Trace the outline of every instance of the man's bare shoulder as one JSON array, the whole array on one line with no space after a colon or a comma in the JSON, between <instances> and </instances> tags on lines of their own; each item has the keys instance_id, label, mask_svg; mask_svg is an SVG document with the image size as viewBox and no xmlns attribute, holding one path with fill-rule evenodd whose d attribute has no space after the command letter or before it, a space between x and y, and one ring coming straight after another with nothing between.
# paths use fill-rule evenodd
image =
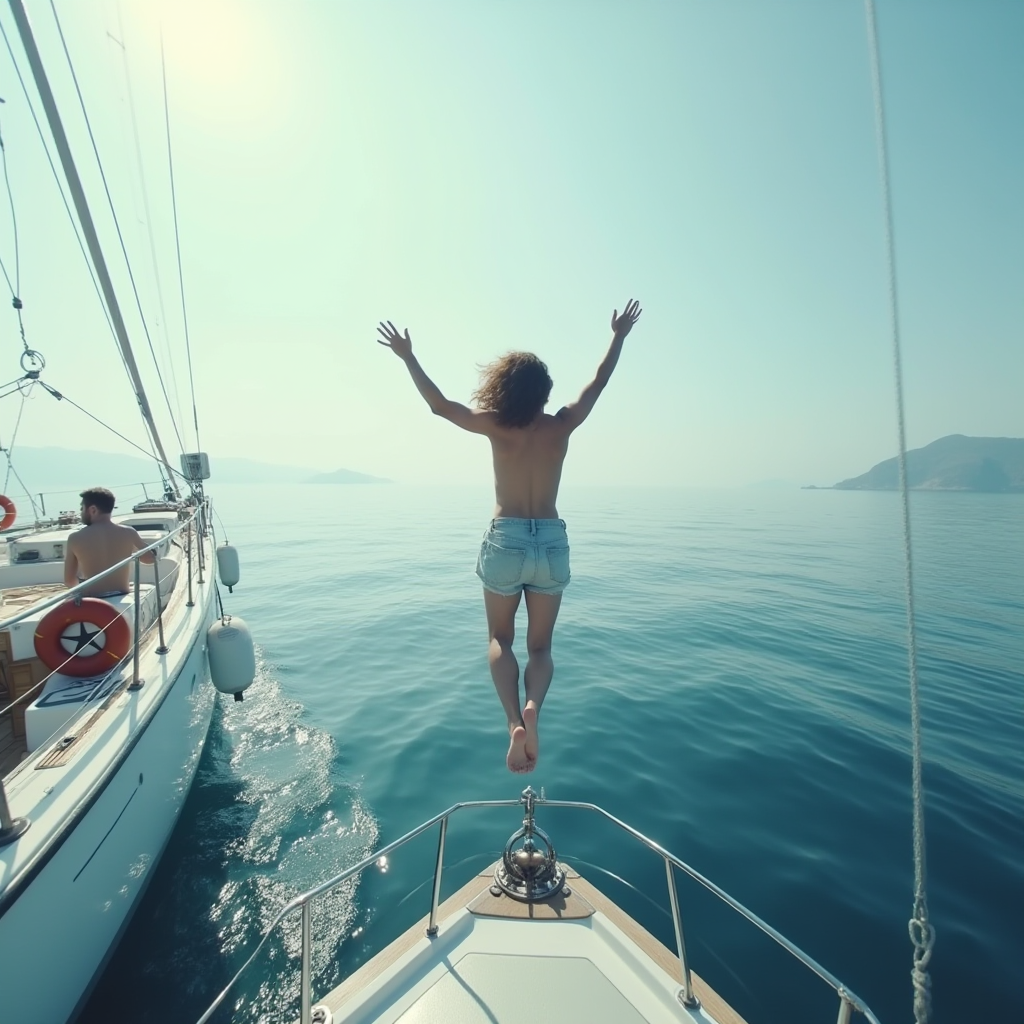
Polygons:
<instances>
[{"instance_id":1,"label":"man's bare shoulder","mask_svg":"<svg viewBox=\"0 0 1024 1024\"><path fill-rule=\"evenodd\" d=\"M72 545L84 543L88 544L94 540L98 541L105 537L116 537L135 538L141 536L134 527L118 523L108 522L89 524L71 532L68 537L68 543Z\"/></svg>"},{"instance_id":2,"label":"man's bare shoulder","mask_svg":"<svg viewBox=\"0 0 1024 1024\"><path fill-rule=\"evenodd\" d=\"M119 537L125 538L135 546L145 546L147 543L135 527L122 524L110 524L117 529Z\"/></svg>"},{"instance_id":3,"label":"man's bare shoulder","mask_svg":"<svg viewBox=\"0 0 1024 1024\"><path fill-rule=\"evenodd\" d=\"M510 439L521 437L526 433L556 434L565 433L565 426L559 416L541 412L528 426L505 426L498 424L496 414L489 413L492 418L489 424L490 428L487 432L495 437L506 437Z\"/></svg>"},{"instance_id":4,"label":"man's bare shoulder","mask_svg":"<svg viewBox=\"0 0 1024 1024\"><path fill-rule=\"evenodd\" d=\"M566 428L566 422L561 409L557 413L553 414L544 413L542 419L544 429L554 432L565 432Z\"/></svg>"},{"instance_id":5,"label":"man's bare shoulder","mask_svg":"<svg viewBox=\"0 0 1024 1024\"><path fill-rule=\"evenodd\" d=\"M502 429L499 424L497 415L494 411L477 409L472 409L471 412L476 423L482 428L479 432L490 432Z\"/></svg>"}]
</instances>

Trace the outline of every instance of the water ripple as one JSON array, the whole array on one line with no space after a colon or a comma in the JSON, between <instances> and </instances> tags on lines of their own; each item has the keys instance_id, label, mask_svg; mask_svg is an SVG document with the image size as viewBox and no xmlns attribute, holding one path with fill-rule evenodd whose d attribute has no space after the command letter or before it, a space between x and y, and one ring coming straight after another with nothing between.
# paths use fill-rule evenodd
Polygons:
<instances>
[{"instance_id":1,"label":"water ripple","mask_svg":"<svg viewBox=\"0 0 1024 1024\"><path fill-rule=\"evenodd\" d=\"M900 521L896 495L832 492L769 494L577 490L564 499L574 569L554 640L556 675L541 718L542 761L532 782L554 797L598 802L676 852L790 937L867 999L882 1019L906 1019L910 1008L908 918L912 890L909 714ZM143 1011L140 1021L179 1021L221 983L285 900L457 800L514 796L520 786L504 771L505 727L488 673L483 612L472 559L489 511L485 493L399 488L308 488L296 497L302 511L266 507L257 491L229 490L221 509L243 554L243 584L234 598L272 662L245 705L221 708L187 811L131 934L114 963L118 977L143 976L176 1012ZM913 495L927 806L930 903L939 938L933 963L936 1024L969 1019L1024 1020L1024 998L1013 981L1024 958L1024 824L1024 587L1024 544L1019 502L999 496ZM696 885L680 880L688 941L697 969L752 1020L827 1019L833 1002L776 949ZM318 991L355 968L424 913L435 839L426 837L316 909ZM662 867L615 830L589 818L545 810L543 822L566 859L600 865L611 895L671 947ZM294 1011L294 927L243 989L236 1020L281 1020ZM451 822L446 893L494 858L518 816L486 812ZM526 664L522 616L515 651Z\"/></svg>"}]
</instances>

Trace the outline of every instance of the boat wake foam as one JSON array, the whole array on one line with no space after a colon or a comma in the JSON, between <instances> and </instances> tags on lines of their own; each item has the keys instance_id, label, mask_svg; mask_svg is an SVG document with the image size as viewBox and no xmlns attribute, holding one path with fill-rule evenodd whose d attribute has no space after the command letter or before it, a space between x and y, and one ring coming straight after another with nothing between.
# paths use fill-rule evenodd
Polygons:
<instances>
[{"instance_id":1,"label":"boat wake foam","mask_svg":"<svg viewBox=\"0 0 1024 1024\"><path fill-rule=\"evenodd\" d=\"M257 677L243 704L222 700L216 708L208 742L180 822L136 918L89 1005L82 1020L103 1020L130 995L124 986L136 987L149 1004L163 995L185 1020L197 1018L243 963L288 899L328 879L370 853L378 841L378 824L352 785L341 776L334 737L303 720L304 706L284 696L274 669L257 649ZM236 1013L260 1021L293 1020L297 1013L300 919L296 912L261 951L260 960L278 965L273 972L253 970L244 975L235 997ZM358 878L319 898L313 905L314 985L320 992L338 983L336 960L337 945L354 930ZM280 970L287 961L295 970Z\"/></svg>"}]
</instances>

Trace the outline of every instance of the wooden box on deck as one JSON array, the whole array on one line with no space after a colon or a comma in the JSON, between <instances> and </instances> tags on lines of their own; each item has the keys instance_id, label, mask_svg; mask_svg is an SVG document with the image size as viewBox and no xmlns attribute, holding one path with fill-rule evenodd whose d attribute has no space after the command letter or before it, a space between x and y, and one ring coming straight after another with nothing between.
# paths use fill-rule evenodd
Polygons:
<instances>
[{"instance_id":1,"label":"wooden box on deck","mask_svg":"<svg viewBox=\"0 0 1024 1024\"><path fill-rule=\"evenodd\" d=\"M22 696L43 680L47 674L47 670L40 659L34 658L12 662L9 631L0 631L0 676L8 695L0 706L5 706L17 698ZM12 730L15 737L25 737L24 715L26 705L32 701L25 701L11 709Z\"/></svg>"}]
</instances>

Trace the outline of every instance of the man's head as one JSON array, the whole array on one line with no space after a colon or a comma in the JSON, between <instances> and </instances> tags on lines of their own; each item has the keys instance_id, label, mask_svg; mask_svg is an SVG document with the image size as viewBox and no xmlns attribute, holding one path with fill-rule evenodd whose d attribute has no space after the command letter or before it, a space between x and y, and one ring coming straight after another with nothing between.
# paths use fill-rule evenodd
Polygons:
<instances>
[{"instance_id":1,"label":"man's head","mask_svg":"<svg viewBox=\"0 0 1024 1024\"><path fill-rule=\"evenodd\" d=\"M525 427L533 421L548 402L552 384L546 365L535 354L524 352L509 352L494 362L482 368L480 384L472 396L478 407L496 413L499 425L511 427Z\"/></svg>"},{"instance_id":2,"label":"man's head","mask_svg":"<svg viewBox=\"0 0 1024 1024\"><path fill-rule=\"evenodd\" d=\"M85 525L89 525L101 517L110 516L115 504L115 497L110 490L100 487L96 487L81 492L81 520Z\"/></svg>"}]
</instances>

